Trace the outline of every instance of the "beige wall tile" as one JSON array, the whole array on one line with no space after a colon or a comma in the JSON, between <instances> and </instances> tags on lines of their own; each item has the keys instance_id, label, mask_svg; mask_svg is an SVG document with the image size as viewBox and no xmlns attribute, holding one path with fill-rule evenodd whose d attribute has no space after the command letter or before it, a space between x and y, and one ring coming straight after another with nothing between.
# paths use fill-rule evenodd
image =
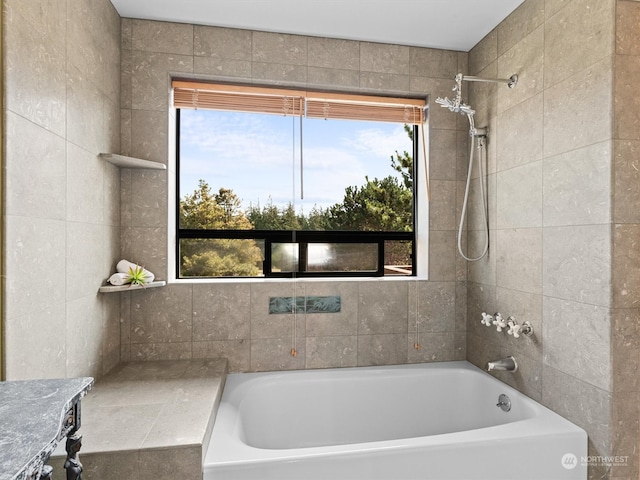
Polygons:
<instances>
[{"instance_id":1,"label":"beige wall tile","mask_svg":"<svg viewBox=\"0 0 640 480\"><path fill-rule=\"evenodd\" d=\"M309 86L323 87L326 89L357 89L360 84L360 75L358 70L349 70L328 68L312 67L311 66L307 68L308 82Z\"/></svg>"},{"instance_id":2,"label":"beige wall tile","mask_svg":"<svg viewBox=\"0 0 640 480\"><path fill-rule=\"evenodd\" d=\"M456 227L456 196L457 182L453 181L446 181L430 179L430 188L431 196L429 206L429 215L430 229L441 230L454 230Z\"/></svg>"},{"instance_id":3,"label":"beige wall tile","mask_svg":"<svg viewBox=\"0 0 640 480\"><path fill-rule=\"evenodd\" d=\"M169 129L169 120L165 112L134 109L131 113L131 134L130 155L139 158L154 161L160 163L167 164L169 154L167 133Z\"/></svg>"},{"instance_id":4,"label":"beige wall tile","mask_svg":"<svg viewBox=\"0 0 640 480\"><path fill-rule=\"evenodd\" d=\"M5 204L6 214L30 217L37 217L63 220L66 213L66 175L65 143L64 139L10 111L6 115L5 125L6 133L6 157L12 160L6 163L5 180L10 187L6 189Z\"/></svg>"},{"instance_id":5,"label":"beige wall tile","mask_svg":"<svg viewBox=\"0 0 640 480\"><path fill-rule=\"evenodd\" d=\"M220 80L228 78L232 80L236 80L244 78L251 78L252 73L251 68L252 65L250 61L211 57L204 57L196 56L194 59L194 73L200 75L210 75L215 77Z\"/></svg>"},{"instance_id":6,"label":"beige wall tile","mask_svg":"<svg viewBox=\"0 0 640 480\"><path fill-rule=\"evenodd\" d=\"M637 308L640 304L640 248L638 248L638 244L640 232L640 225L636 224L624 224L620 225L615 225L613 231L613 262L612 267L613 283L612 287L613 293L613 305L617 308Z\"/></svg>"},{"instance_id":7,"label":"beige wall tile","mask_svg":"<svg viewBox=\"0 0 640 480\"><path fill-rule=\"evenodd\" d=\"M611 454L610 429L610 409L613 401L611 394L588 383L566 374L548 365L544 365L542 376L543 380L542 387L542 403L561 415L589 432L589 444L590 454L599 455Z\"/></svg>"},{"instance_id":8,"label":"beige wall tile","mask_svg":"<svg viewBox=\"0 0 640 480\"><path fill-rule=\"evenodd\" d=\"M194 43L194 49L193 54L196 56L231 59L242 61L250 61L252 54L252 31L246 30L196 25L193 27Z\"/></svg>"},{"instance_id":9,"label":"beige wall tile","mask_svg":"<svg viewBox=\"0 0 640 480\"><path fill-rule=\"evenodd\" d=\"M498 42L498 55L501 55L518 43L521 39L544 23L545 0L528 0L524 2L501 23L497 26Z\"/></svg>"},{"instance_id":10,"label":"beige wall tile","mask_svg":"<svg viewBox=\"0 0 640 480\"><path fill-rule=\"evenodd\" d=\"M356 41L348 40L326 38L308 37L308 65L311 67L318 67L328 69L353 70L358 71L360 68L360 43Z\"/></svg>"},{"instance_id":11,"label":"beige wall tile","mask_svg":"<svg viewBox=\"0 0 640 480\"><path fill-rule=\"evenodd\" d=\"M202 478L202 454L201 447L196 447L191 446L180 449L164 450L165 449L145 450L139 452L139 480L171 480L175 478L175 472L179 471L182 477L186 480L198 480Z\"/></svg>"},{"instance_id":12,"label":"beige wall tile","mask_svg":"<svg viewBox=\"0 0 640 480\"><path fill-rule=\"evenodd\" d=\"M66 106L67 118L67 140L91 152L100 152L107 146L105 140L105 125L103 121L103 97L99 88L95 85L79 70L74 66L70 66L67 76L67 102Z\"/></svg>"},{"instance_id":13,"label":"beige wall tile","mask_svg":"<svg viewBox=\"0 0 640 480\"><path fill-rule=\"evenodd\" d=\"M636 207L640 204L640 142L636 141L616 141L614 143L614 181L613 204L613 221L616 223L640 223L640 209Z\"/></svg>"},{"instance_id":14,"label":"beige wall tile","mask_svg":"<svg viewBox=\"0 0 640 480\"><path fill-rule=\"evenodd\" d=\"M66 187L66 219L70 221L98 224L103 223L104 203L104 161L100 159L94 154L76 146L72 143L67 142L67 155L66 166L67 170Z\"/></svg>"},{"instance_id":15,"label":"beige wall tile","mask_svg":"<svg viewBox=\"0 0 640 480\"><path fill-rule=\"evenodd\" d=\"M57 220L36 219L24 217L11 216L6 217L5 244L6 251L5 264L7 275L5 286L5 314L7 319L18 317L41 310L50 305L56 305L63 301L66 291L65 282L60 280L60 273L66 271L65 222Z\"/></svg>"},{"instance_id":16,"label":"beige wall tile","mask_svg":"<svg viewBox=\"0 0 640 480\"><path fill-rule=\"evenodd\" d=\"M542 161L538 161L497 173L497 213L496 217L497 228L542 227Z\"/></svg>"},{"instance_id":17,"label":"beige wall tile","mask_svg":"<svg viewBox=\"0 0 640 480\"><path fill-rule=\"evenodd\" d=\"M151 227L166 228L167 197L168 198L167 172L162 170L131 169L130 176L125 177L131 181L121 181L121 192L122 204L130 207L127 215L123 216L122 227Z\"/></svg>"},{"instance_id":18,"label":"beige wall tile","mask_svg":"<svg viewBox=\"0 0 640 480\"><path fill-rule=\"evenodd\" d=\"M5 108L61 136L66 135L66 102L67 88L65 51L51 48L51 43L32 26L19 16L15 16L18 21L4 32L4 37L6 55L4 59L6 75L4 79L6 95ZM42 101L42 91L48 92L46 102Z\"/></svg>"},{"instance_id":19,"label":"beige wall tile","mask_svg":"<svg viewBox=\"0 0 640 480\"><path fill-rule=\"evenodd\" d=\"M194 26L189 24L141 20L133 19L131 22L131 29L132 49L149 52L183 55L194 55Z\"/></svg>"},{"instance_id":20,"label":"beige wall tile","mask_svg":"<svg viewBox=\"0 0 640 480\"><path fill-rule=\"evenodd\" d=\"M384 334L380 335L359 335L358 340L357 366L362 366L402 364L407 363L407 351L408 343L407 334Z\"/></svg>"},{"instance_id":21,"label":"beige wall tile","mask_svg":"<svg viewBox=\"0 0 640 480\"><path fill-rule=\"evenodd\" d=\"M360 79L360 87L366 91L369 90L376 92L385 91L383 92L391 93L406 92L410 90L410 78L408 75L384 73L372 72L361 70Z\"/></svg>"},{"instance_id":22,"label":"beige wall tile","mask_svg":"<svg viewBox=\"0 0 640 480\"><path fill-rule=\"evenodd\" d=\"M627 309L615 308L612 312L612 325L611 334L612 338L611 353L613 362L612 369L612 391L617 392L640 392L640 312L637 308Z\"/></svg>"},{"instance_id":23,"label":"beige wall tile","mask_svg":"<svg viewBox=\"0 0 640 480\"><path fill-rule=\"evenodd\" d=\"M172 285L162 288L131 292L131 344L147 344L192 342L192 290L190 286L176 285Z\"/></svg>"},{"instance_id":24,"label":"beige wall tile","mask_svg":"<svg viewBox=\"0 0 640 480\"><path fill-rule=\"evenodd\" d=\"M103 257L106 252L104 246L107 240L104 235L104 226L97 224L70 222L66 229L66 270L66 298L68 302L87 296L94 296L98 289L110 274L108 270L104 270L105 264ZM95 320L101 320L100 316Z\"/></svg>"},{"instance_id":25,"label":"beige wall tile","mask_svg":"<svg viewBox=\"0 0 640 480\"><path fill-rule=\"evenodd\" d=\"M431 180L456 180L456 160L457 134L456 130L442 130L433 128L430 132L429 153L429 176ZM450 111L449 114L453 115Z\"/></svg>"},{"instance_id":26,"label":"beige wall tile","mask_svg":"<svg viewBox=\"0 0 640 480\"><path fill-rule=\"evenodd\" d=\"M193 342L193 358L226 358L229 363L229 373L246 372L250 370L250 341L242 339L240 340L222 340L199 342Z\"/></svg>"},{"instance_id":27,"label":"beige wall tile","mask_svg":"<svg viewBox=\"0 0 640 480\"><path fill-rule=\"evenodd\" d=\"M640 73L640 56L618 55L615 58L614 101L614 112L615 116L614 127L614 138L634 140L640 140L640 102L634 80Z\"/></svg>"},{"instance_id":28,"label":"beige wall tile","mask_svg":"<svg viewBox=\"0 0 640 480\"><path fill-rule=\"evenodd\" d=\"M431 231L429 237L429 280L434 281L456 281L456 268L455 264L456 252L456 232L447 230L445 231Z\"/></svg>"},{"instance_id":29,"label":"beige wall tile","mask_svg":"<svg viewBox=\"0 0 640 480\"><path fill-rule=\"evenodd\" d=\"M250 309L251 288L250 284L216 284L212 285L193 285L193 336L194 342L220 340L234 340L250 338Z\"/></svg>"},{"instance_id":30,"label":"beige wall tile","mask_svg":"<svg viewBox=\"0 0 640 480\"><path fill-rule=\"evenodd\" d=\"M608 57L567 79L545 90L544 99L544 156L550 156L592 144L607 140L611 137L612 119L610 113L612 109L612 79L611 58ZM602 112L602 115L594 115L594 112Z\"/></svg>"},{"instance_id":31,"label":"beige wall tile","mask_svg":"<svg viewBox=\"0 0 640 480\"><path fill-rule=\"evenodd\" d=\"M495 28L481 40L469 53L469 74L475 75L486 67L497 58L498 46L498 36L497 31Z\"/></svg>"},{"instance_id":32,"label":"beige wall tile","mask_svg":"<svg viewBox=\"0 0 640 480\"><path fill-rule=\"evenodd\" d=\"M610 325L608 320L609 314L608 308L572 302L544 296L544 306L543 313L545 320L543 335L544 349L544 363L558 370L606 391L610 390L611 373L610 366Z\"/></svg>"},{"instance_id":33,"label":"beige wall tile","mask_svg":"<svg viewBox=\"0 0 640 480\"><path fill-rule=\"evenodd\" d=\"M468 263L468 278L470 281L487 285L496 285L496 261L497 257L494 243L490 236L488 253L481 259L477 261ZM471 258L477 258L483 251L486 244L486 239L484 231L480 230L474 230L467 233L468 247L464 248L465 255ZM459 253L456 253L456 257L459 257ZM494 235L491 231L489 235Z\"/></svg>"},{"instance_id":34,"label":"beige wall tile","mask_svg":"<svg viewBox=\"0 0 640 480\"><path fill-rule=\"evenodd\" d=\"M420 281L413 284L409 285L409 293L408 302L409 306L408 323L408 332L415 332L415 326L417 321L419 324L419 332L424 333L429 333L451 331L455 330L455 323L450 322L455 316L456 288L456 282L434 282Z\"/></svg>"},{"instance_id":35,"label":"beige wall tile","mask_svg":"<svg viewBox=\"0 0 640 480\"><path fill-rule=\"evenodd\" d=\"M357 336L317 336L306 338L306 368L331 368L354 367L357 363Z\"/></svg>"},{"instance_id":36,"label":"beige wall tile","mask_svg":"<svg viewBox=\"0 0 640 480\"><path fill-rule=\"evenodd\" d=\"M252 61L256 63L280 64L306 66L308 62L308 54L307 37L295 35L254 31L252 34Z\"/></svg>"},{"instance_id":37,"label":"beige wall tile","mask_svg":"<svg viewBox=\"0 0 640 480\"><path fill-rule=\"evenodd\" d=\"M408 287L407 282L364 282L360 284L358 302L358 335L383 334L398 334L407 332L408 307ZM384 303L379 300L385 298Z\"/></svg>"},{"instance_id":38,"label":"beige wall tile","mask_svg":"<svg viewBox=\"0 0 640 480\"><path fill-rule=\"evenodd\" d=\"M545 228L544 235L543 278L545 295L578 302L587 302L594 305L603 306L610 306L611 287L612 235L609 225L586 225L584 226L552 227Z\"/></svg>"},{"instance_id":39,"label":"beige wall tile","mask_svg":"<svg viewBox=\"0 0 640 480\"><path fill-rule=\"evenodd\" d=\"M408 335L408 357L407 359L408 363L417 363L432 362L451 361L455 360L455 350L456 346L455 339L455 334L452 332L425 332L419 331L418 336L418 342L419 348L415 349L416 337L415 332Z\"/></svg>"},{"instance_id":40,"label":"beige wall tile","mask_svg":"<svg viewBox=\"0 0 640 480\"><path fill-rule=\"evenodd\" d=\"M303 337L299 337L294 345L298 354L294 357L291 353L293 346L292 336L284 338L275 338L253 339L251 342L251 371L267 371L290 370L304 369L306 358L306 343Z\"/></svg>"},{"instance_id":41,"label":"beige wall tile","mask_svg":"<svg viewBox=\"0 0 640 480\"><path fill-rule=\"evenodd\" d=\"M88 296L68 301L66 305L66 377L76 377L86 375L96 377L102 375L102 347L103 333L102 310L98 297L93 293Z\"/></svg>"},{"instance_id":42,"label":"beige wall tile","mask_svg":"<svg viewBox=\"0 0 640 480\"><path fill-rule=\"evenodd\" d=\"M158 360L183 360L193 358L192 353L193 342L187 342L155 343L130 343L130 360L133 361L137 360L141 361Z\"/></svg>"},{"instance_id":43,"label":"beige wall tile","mask_svg":"<svg viewBox=\"0 0 640 480\"><path fill-rule=\"evenodd\" d=\"M453 79L459 71L458 66L458 52L448 50L444 50L425 48L411 47L410 52L410 74L413 75L434 78L442 78Z\"/></svg>"},{"instance_id":44,"label":"beige wall tile","mask_svg":"<svg viewBox=\"0 0 640 480\"><path fill-rule=\"evenodd\" d=\"M497 172L535 161L541 160L543 156L543 94L540 93L502 112L497 118L497 131L496 148Z\"/></svg>"},{"instance_id":45,"label":"beige wall tile","mask_svg":"<svg viewBox=\"0 0 640 480\"><path fill-rule=\"evenodd\" d=\"M6 380L25 380L47 378L66 378L66 308L64 302L56 302L39 309L35 309L30 313L17 317L6 319L4 335L4 362L6 370Z\"/></svg>"},{"instance_id":46,"label":"beige wall tile","mask_svg":"<svg viewBox=\"0 0 640 480\"><path fill-rule=\"evenodd\" d=\"M121 230L121 257L142 265L154 274L157 280L166 279L167 259L167 228L141 227L123 227Z\"/></svg>"},{"instance_id":47,"label":"beige wall tile","mask_svg":"<svg viewBox=\"0 0 640 480\"><path fill-rule=\"evenodd\" d=\"M287 64L282 64L262 62L252 62L252 78L261 82L272 84L285 84L293 86L301 86L306 85L307 79L307 69L306 65Z\"/></svg>"},{"instance_id":48,"label":"beige wall tile","mask_svg":"<svg viewBox=\"0 0 640 480\"><path fill-rule=\"evenodd\" d=\"M611 222L611 161L612 149L611 142L607 141L548 158L544 160L543 201L544 226L578 225L606 223Z\"/></svg>"},{"instance_id":49,"label":"beige wall tile","mask_svg":"<svg viewBox=\"0 0 640 480\"><path fill-rule=\"evenodd\" d=\"M640 42L638 39L638 26L640 23L640 4L636 1L617 1L616 6L616 53L624 55L640 55Z\"/></svg>"},{"instance_id":50,"label":"beige wall tile","mask_svg":"<svg viewBox=\"0 0 640 480\"><path fill-rule=\"evenodd\" d=\"M610 57L613 52L614 14L615 0L571 0L568 5L545 23L544 74L544 85L548 88L580 72L605 58Z\"/></svg>"},{"instance_id":51,"label":"beige wall tile","mask_svg":"<svg viewBox=\"0 0 640 480\"><path fill-rule=\"evenodd\" d=\"M498 78L509 78L515 74L519 75L515 88L499 88L497 94L499 111L501 112L542 92L543 86L543 63L544 27L539 27L498 58Z\"/></svg>"},{"instance_id":52,"label":"beige wall tile","mask_svg":"<svg viewBox=\"0 0 640 480\"><path fill-rule=\"evenodd\" d=\"M166 112L169 106L169 94L170 88L169 84L170 74L187 73L193 73L193 56L173 54L157 53L133 50L131 67L132 71L132 108L138 110L154 110Z\"/></svg>"},{"instance_id":53,"label":"beige wall tile","mask_svg":"<svg viewBox=\"0 0 640 480\"><path fill-rule=\"evenodd\" d=\"M307 296L339 296L341 300L340 312L332 313L308 313L305 315L306 325L306 333L307 337L315 336L356 335L358 327L358 314L359 302L358 298L359 282L323 282L310 282L305 284L305 292Z\"/></svg>"},{"instance_id":54,"label":"beige wall tile","mask_svg":"<svg viewBox=\"0 0 640 480\"><path fill-rule=\"evenodd\" d=\"M510 288L529 293L542 293L542 228L520 228L518 229L497 230L494 239L496 257L496 285L501 287Z\"/></svg>"},{"instance_id":55,"label":"beige wall tile","mask_svg":"<svg viewBox=\"0 0 640 480\"><path fill-rule=\"evenodd\" d=\"M64 53L65 47L65 35L67 24L67 1L52 0L36 2L26 2L19 0L8 0L3 3L4 11L4 20L8 25L17 26L17 28L28 27L41 34L52 48ZM9 27L7 31L12 30Z\"/></svg>"},{"instance_id":56,"label":"beige wall tile","mask_svg":"<svg viewBox=\"0 0 640 480\"><path fill-rule=\"evenodd\" d=\"M410 54L410 47L398 45L392 45L376 43L360 42L360 71L404 75L409 74Z\"/></svg>"}]
</instances>

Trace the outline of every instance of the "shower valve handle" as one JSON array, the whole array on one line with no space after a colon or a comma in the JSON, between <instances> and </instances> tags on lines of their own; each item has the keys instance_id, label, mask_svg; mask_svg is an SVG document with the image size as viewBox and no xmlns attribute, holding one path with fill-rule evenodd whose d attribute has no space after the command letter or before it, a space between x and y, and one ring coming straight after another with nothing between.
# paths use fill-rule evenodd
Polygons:
<instances>
[{"instance_id":1,"label":"shower valve handle","mask_svg":"<svg viewBox=\"0 0 640 480\"><path fill-rule=\"evenodd\" d=\"M497 327L497 332L502 332L503 328L507 327L507 324L500 313L496 313L494 316L495 318L492 323L493 325Z\"/></svg>"}]
</instances>

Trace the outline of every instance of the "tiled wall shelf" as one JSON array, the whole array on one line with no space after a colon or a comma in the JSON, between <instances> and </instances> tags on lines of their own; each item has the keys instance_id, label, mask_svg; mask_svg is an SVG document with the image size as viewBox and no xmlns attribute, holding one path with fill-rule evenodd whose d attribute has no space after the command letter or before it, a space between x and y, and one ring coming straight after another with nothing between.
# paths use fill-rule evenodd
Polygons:
<instances>
[{"instance_id":1,"label":"tiled wall shelf","mask_svg":"<svg viewBox=\"0 0 640 480\"><path fill-rule=\"evenodd\" d=\"M129 284L116 286L112 285L107 285L99 287L99 293L112 293L119 292L158 287L162 287L166 285L166 281L152 281L154 282L147 283L143 285L133 285Z\"/></svg>"},{"instance_id":2,"label":"tiled wall shelf","mask_svg":"<svg viewBox=\"0 0 640 480\"><path fill-rule=\"evenodd\" d=\"M100 153L99 157L111 163L120 167L129 168L143 169L166 170L166 165L161 163L116 154L108 153Z\"/></svg>"}]
</instances>

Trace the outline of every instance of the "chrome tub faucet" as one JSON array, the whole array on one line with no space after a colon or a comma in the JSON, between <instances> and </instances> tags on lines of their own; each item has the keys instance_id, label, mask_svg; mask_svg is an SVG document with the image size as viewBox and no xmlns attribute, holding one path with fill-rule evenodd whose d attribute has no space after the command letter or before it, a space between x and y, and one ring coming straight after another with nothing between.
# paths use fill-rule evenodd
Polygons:
<instances>
[{"instance_id":1,"label":"chrome tub faucet","mask_svg":"<svg viewBox=\"0 0 640 480\"><path fill-rule=\"evenodd\" d=\"M517 371L518 367L516 360L513 356L510 356L505 358L498 360L488 362L486 368L487 371L506 371L513 372Z\"/></svg>"}]
</instances>

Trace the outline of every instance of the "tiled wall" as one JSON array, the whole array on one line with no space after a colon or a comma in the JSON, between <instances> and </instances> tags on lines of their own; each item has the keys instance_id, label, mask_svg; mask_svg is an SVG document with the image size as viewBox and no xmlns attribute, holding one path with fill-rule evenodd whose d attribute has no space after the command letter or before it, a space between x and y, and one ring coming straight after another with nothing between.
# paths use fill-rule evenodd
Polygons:
<instances>
[{"instance_id":1,"label":"tiled wall","mask_svg":"<svg viewBox=\"0 0 640 480\"><path fill-rule=\"evenodd\" d=\"M614 66L614 105L612 186L613 190L612 207L613 237L612 249L613 279L611 331L612 411L612 451L617 452L634 452L632 468L628 476L635 479L639 473L639 432L638 423L640 415L640 160L640 95L636 80L640 74L640 3L636 1L618 0L616 4L616 36ZM627 474L622 468L620 477Z\"/></svg>"},{"instance_id":2,"label":"tiled wall","mask_svg":"<svg viewBox=\"0 0 640 480\"><path fill-rule=\"evenodd\" d=\"M99 296L96 291L112 269L119 252L119 171L97 159L98 152L119 150L120 49L120 18L108 0L83 1L79 0L4 0L4 64L6 136L5 145L6 188L5 193L5 329L6 379L19 379L89 375L98 376L118 363L120 346L118 316L119 296Z\"/></svg>"},{"instance_id":3,"label":"tiled wall","mask_svg":"<svg viewBox=\"0 0 640 480\"><path fill-rule=\"evenodd\" d=\"M633 85L639 70L640 3L624 0L527 0L469 53L470 73L489 77L519 74L518 87L471 85L471 105L478 110L477 124L489 127L488 179L492 246L488 258L468 267L468 360L482 366L488 359L514 354L522 367L517 373L497 376L588 430L591 455L627 455L629 461L611 470L600 461L590 462L590 478L638 478L638 325L637 294L639 286L638 148L640 117L640 96ZM531 320L537 335L516 340L479 325L482 310L516 316L519 321ZM468 240L472 246L478 245L478 211L474 208Z\"/></svg>"},{"instance_id":4,"label":"tiled wall","mask_svg":"<svg viewBox=\"0 0 640 480\"><path fill-rule=\"evenodd\" d=\"M455 227L456 209L462 186L457 159L464 156L466 133L459 131L456 116L437 108L430 113L431 210L430 221L430 280L315 282L273 282L186 284L124 294L122 307L122 359L229 357L232 370L263 370L385 364L465 358L466 268L455 256ZM122 154L167 163L171 153L169 94L171 76L268 85L281 85L397 95L442 96L450 94L452 77L466 67L467 54L431 49L129 19L122 20ZM160 278L167 276L168 188L175 175L169 162L169 175L141 170L122 170L122 256L143 264ZM296 315L295 327L292 314L269 314L270 296L341 296L340 313ZM421 350L413 349L416 319L419 325ZM298 356L290 356L294 335Z\"/></svg>"}]
</instances>

